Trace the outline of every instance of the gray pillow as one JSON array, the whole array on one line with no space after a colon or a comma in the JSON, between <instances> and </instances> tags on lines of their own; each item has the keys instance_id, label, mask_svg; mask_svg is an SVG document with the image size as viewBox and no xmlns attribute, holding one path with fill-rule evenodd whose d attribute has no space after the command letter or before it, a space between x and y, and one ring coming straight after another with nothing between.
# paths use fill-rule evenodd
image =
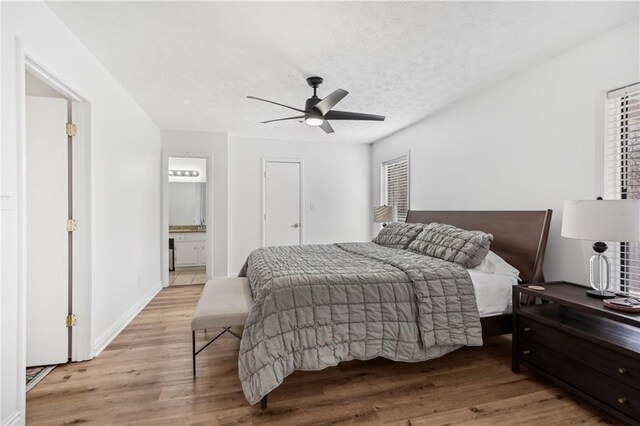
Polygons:
<instances>
[{"instance_id":1,"label":"gray pillow","mask_svg":"<svg viewBox=\"0 0 640 426\"><path fill-rule=\"evenodd\" d=\"M390 248L402 249L406 249L409 245L420 233L423 229L423 224L391 222L379 232L379 234L371 241L377 244Z\"/></svg>"},{"instance_id":2,"label":"gray pillow","mask_svg":"<svg viewBox=\"0 0 640 426\"><path fill-rule=\"evenodd\" d=\"M432 223L425 226L423 231L413 241L409 246L409 250L433 257L456 263L466 268L473 268L479 265L489 252L490 246L493 239L493 235L479 231L468 231L449 225L437 223Z\"/></svg>"}]
</instances>

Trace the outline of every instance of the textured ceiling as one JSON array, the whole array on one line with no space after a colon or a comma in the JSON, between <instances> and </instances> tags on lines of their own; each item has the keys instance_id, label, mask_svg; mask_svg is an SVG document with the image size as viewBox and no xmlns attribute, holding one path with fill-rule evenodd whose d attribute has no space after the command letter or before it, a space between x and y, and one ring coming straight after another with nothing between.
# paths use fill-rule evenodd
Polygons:
<instances>
[{"instance_id":1,"label":"textured ceiling","mask_svg":"<svg viewBox=\"0 0 640 426\"><path fill-rule=\"evenodd\" d=\"M50 2L50 6L159 125L163 129L229 132L234 135L284 139L353 142L372 142L435 113L473 93L588 40L638 15L636 2L339 2L250 2ZM333 122L336 133L330 135L294 121L260 125L259 121L296 115L293 111L244 98L249 94L302 108L311 91L304 79L312 75L324 76L325 84L318 90L321 97L340 87L351 93L335 109L387 115L386 122Z\"/></svg>"}]
</instances>

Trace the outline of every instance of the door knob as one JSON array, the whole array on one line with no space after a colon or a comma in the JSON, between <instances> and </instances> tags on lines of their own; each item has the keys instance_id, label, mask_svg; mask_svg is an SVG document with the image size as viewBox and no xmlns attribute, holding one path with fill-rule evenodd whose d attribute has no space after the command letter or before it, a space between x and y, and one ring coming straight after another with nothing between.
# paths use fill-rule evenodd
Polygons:
<instances>
[{"instance_id":1,"label":"door knob","mask_svg":"<svg viewBox=\"0 0 640 426\"><path fill-rule=\"evenodd\" d=\"M300 226L300 224L298 223L293 224L291 227L294 228L299 228Z\"/></svg>"}]
</instances>

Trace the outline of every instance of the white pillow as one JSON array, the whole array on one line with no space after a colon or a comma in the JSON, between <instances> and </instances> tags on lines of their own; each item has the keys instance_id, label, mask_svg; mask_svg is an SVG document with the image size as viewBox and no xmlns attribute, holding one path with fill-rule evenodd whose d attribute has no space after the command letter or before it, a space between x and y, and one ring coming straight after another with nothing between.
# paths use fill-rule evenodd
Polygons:
<instances>
[{"instance_id":1,"label":"white pillow","mask_svg":"<svg viewBox=\"0 0 640 426\"><path fill-rule=\"evenodd\" d=\"M481 264L472 269L488 273L511 276L519 277L519 271L508 263L503 259L492 251L490 251L487 255L481 263Z\"/></svg>"}]
</instances>

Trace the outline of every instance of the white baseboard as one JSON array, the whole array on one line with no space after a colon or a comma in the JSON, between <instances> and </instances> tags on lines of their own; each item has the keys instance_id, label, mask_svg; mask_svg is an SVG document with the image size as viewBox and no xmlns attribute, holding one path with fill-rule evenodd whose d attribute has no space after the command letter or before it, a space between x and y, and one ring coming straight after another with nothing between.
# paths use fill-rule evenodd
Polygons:
<instances>
[{"instance_id":1,"label":"white baseboard","mask_svg":"<svg viewBox=\"0 0 640 426\"><path fill-rule=\"evenodd\" d=\"M22 417L22 413L19 411L14 411L13 413L4 420L2 422L2 426L14 426L21 425L25 424Z\"/></svg>"},{"instance_id":2,"label":"white baseboard","mask_svg":"<svg viewBox=\"0 0 640 426\"><path fill-rule=\"evenodd\" d=\"M127 311L103 333L97 339L94 344L93 353L93 357L98 356L125 328L163 288L162 282L159 282L150 289Z\"/></svg>"}]
</instances>

